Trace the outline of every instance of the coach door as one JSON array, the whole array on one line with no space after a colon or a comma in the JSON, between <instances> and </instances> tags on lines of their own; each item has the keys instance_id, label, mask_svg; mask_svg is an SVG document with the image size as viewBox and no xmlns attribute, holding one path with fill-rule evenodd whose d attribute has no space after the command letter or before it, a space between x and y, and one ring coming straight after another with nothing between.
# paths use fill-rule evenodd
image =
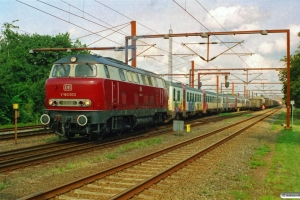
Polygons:
<instances>
[{"instance_id":1,"label":"coach door","mask_svg":"<svg viewBox=\"0 0 300 200\"><path fill-rule=\"evenodd\" d=\"M116 109L119 104L119 82L115 81L112 81L112 105L113 109Z\"/></svg>"}]
</instances>

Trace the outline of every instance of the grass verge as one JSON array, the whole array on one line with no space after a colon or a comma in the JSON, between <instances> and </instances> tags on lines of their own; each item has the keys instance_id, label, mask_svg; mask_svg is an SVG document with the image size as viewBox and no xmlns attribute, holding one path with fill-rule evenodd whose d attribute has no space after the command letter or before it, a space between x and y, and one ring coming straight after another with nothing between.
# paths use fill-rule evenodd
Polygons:
<instances>
[{"instance_id":1,"label":"grass verge","mask_svg":"<svg viewBox=\"0 0 300 200\"><path fill-rule=\"evenodd\" d=\"M265 185L269 188L271 188L271 192L260 199L279 198L280 193L285 192L300 192L300 169L299 165L300 161L300 132L299 119L294 120L294 125L291 130L281 130L277 138L275 146L275 150L273 158L268 175L268 176L265 180Z\"/></svg>"},{"instance_id":2,"label":"grass verge","mask_svg":"<svg viewBox=\"0 0 300 200\"><path fill-rule=\"evenodd\" d=\"M278 116L272 123L272 134L276 134L276 138L275 142L270 140L262 141L263 145L256 149L252 157L249 162L249 168L253 169L250 170L247 178L243 178L239 178L240 185L229 193L236 199L251 199L268 200L281 199L279 195L283 192L300 192L300 118L300 109L294 111L294 116L292 129L288 130L281 125L286 123L286 112L281 112ZM261 177L266 177L259 180L255 178L257 173L261 174ZM273 154L268 154L271 150ZM268 157L270 161L267 162ZM246 177L246 175L242 176Z\"/></svg>"}]
</instances>

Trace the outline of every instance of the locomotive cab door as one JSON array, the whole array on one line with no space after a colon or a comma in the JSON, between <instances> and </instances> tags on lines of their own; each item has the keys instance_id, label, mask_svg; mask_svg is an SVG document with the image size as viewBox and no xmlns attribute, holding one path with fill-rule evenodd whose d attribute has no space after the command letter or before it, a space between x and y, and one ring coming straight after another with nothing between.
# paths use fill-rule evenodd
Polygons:
<instances>
[{"instance_id":1,"label":"locomotive cab door","mask_svg":"<svg viewBox=\"0 0 300 200\"><path fill-rule=\"evenodd\" d=\"M111 97L112 101L112 105L113 109L116 109L119 104L119 82L115 81L112 81L112 99Z\"/></svg>"}]
</instances>

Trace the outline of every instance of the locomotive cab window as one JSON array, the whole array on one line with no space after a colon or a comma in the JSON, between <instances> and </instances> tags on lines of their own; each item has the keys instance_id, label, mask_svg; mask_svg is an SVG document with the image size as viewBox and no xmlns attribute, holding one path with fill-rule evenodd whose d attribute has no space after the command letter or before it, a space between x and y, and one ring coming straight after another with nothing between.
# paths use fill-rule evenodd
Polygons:
<instances>
[{"instance_id":1,"label":"locomotive cab window","mask_svg":"<svg viewBox=\"0 0 300 200\"><path fill-rule=\"evenodd\" d=\"M167 86L164 80L162 80L164 88L167 88Z\"/></svg>"},{"instance_id":2,"label":"locomotive cab window","mask_svg":"<svg viewBox=\"0 0 300 200\"><path fill-rule=\"evenodd\" d=\"M120 78L123 82L124 81L126 80L124 72L122 69L119 69L119 72Z\"/></svg>"},{"instance_id":3,"label":"locomotive cab window","mask_svg":"<svg viewBox=\"0 0 300 200\"><path fill-rule=\"evenodd\" d=\"M153 78L154 82L153 80L155 86L158 87L157 79L155 78Z\"/></svg>"},{"instance_id":4,"label":"locomotive cab window","mask_svg":"<svg viewBox=\"0 0 300 200\"><path fill-rule=\"evenodd\" d=\"M55 65L53 68L52 77L68 77L70 73L70 65L65 65L61 64L59 65Z\"/></svg>"},{"instance_id":5,"label":"locomotive cab window","mask_svg":"<svg viewBox=\"0 0 300 200\"><path fill-rule=\"evenodd\" d=\"M75 76L78 77L95 77L97 74L97 70L96 65L92 65L87 63L85 64L78 64L75 69Z\"/></svg>"},{"instance_id":6,"label":"locomotive cab window","mask_svg":"<svg viewBox=\"0 0 300 200\"><path fill-rule=\"evenodd\" d=\"M110 78L109 71L108 72L108 68L105 64L104 66L104 70L107 78Z\"/></svg>"}]
</instances>

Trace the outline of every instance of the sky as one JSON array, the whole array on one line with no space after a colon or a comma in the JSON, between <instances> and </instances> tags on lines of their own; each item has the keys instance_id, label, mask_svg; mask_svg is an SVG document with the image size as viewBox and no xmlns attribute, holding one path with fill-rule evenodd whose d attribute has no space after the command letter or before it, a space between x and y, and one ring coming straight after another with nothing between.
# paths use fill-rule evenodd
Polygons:
<instances>
[{"instance_id":1,"label":"sky","mask_svg":"<svg viewBox=\"0 0 300 200\"><path fill-rule=\"evenodd\" d=\"M0 25L17 20L14 24L20 27L16 31L22 34L35 34L55 36L60 33L69 33L72 41L78 40L90 47L117 47L125 45L125 37L131 35L130 21L136 21L136 35L141 36L145 35L168 34L171 28L174 33L190 33L263 30L290 29L290 50L292 55L299 45L300 19L299 14L300 0L253 0L249 1L239 0L212 0L208 1L198 0L57 0L0 0L1 4L0 11ZM210 44L208 50L207 45L208 39L199 36L189 37L178 37L172 38L172 55L173 74L188 74L191 67L191 61L195 62L195 69L249 68L279 68L286 67L284 62L279 61L286 56L287 44L287 38L285 33L271 33L267 35L255 34L237 35L209 36L209 42L218 44ZM168 39L160 38L141 38L137 39L137 67L161 74L168 74L170 43ZM234 90L242 95L245 87L255 94L260 94L264 90L274 90L270 93L279 93L281 89L281 84L266 84L271 82L278 83L278 71L272 70L249 70L248 72L239 70L231 70L228 81L236 83ZM204 89L215 91L216 75L202 75L201 80ZM125 51L92 51L93 53L104 56L111 57L125 61ZM173 82L179 82L188 83L188 77L180 76L172 76ZM208 54L210 59L217 55L216 59L206 62L201 57L207 58ZM225 83L224 75L219 75L219 83ZM265 84L253 84L243 85L247 81L253 83L267 83ZM163 76L166 80L170 77Z\"/></svg>"}]
</instances>

